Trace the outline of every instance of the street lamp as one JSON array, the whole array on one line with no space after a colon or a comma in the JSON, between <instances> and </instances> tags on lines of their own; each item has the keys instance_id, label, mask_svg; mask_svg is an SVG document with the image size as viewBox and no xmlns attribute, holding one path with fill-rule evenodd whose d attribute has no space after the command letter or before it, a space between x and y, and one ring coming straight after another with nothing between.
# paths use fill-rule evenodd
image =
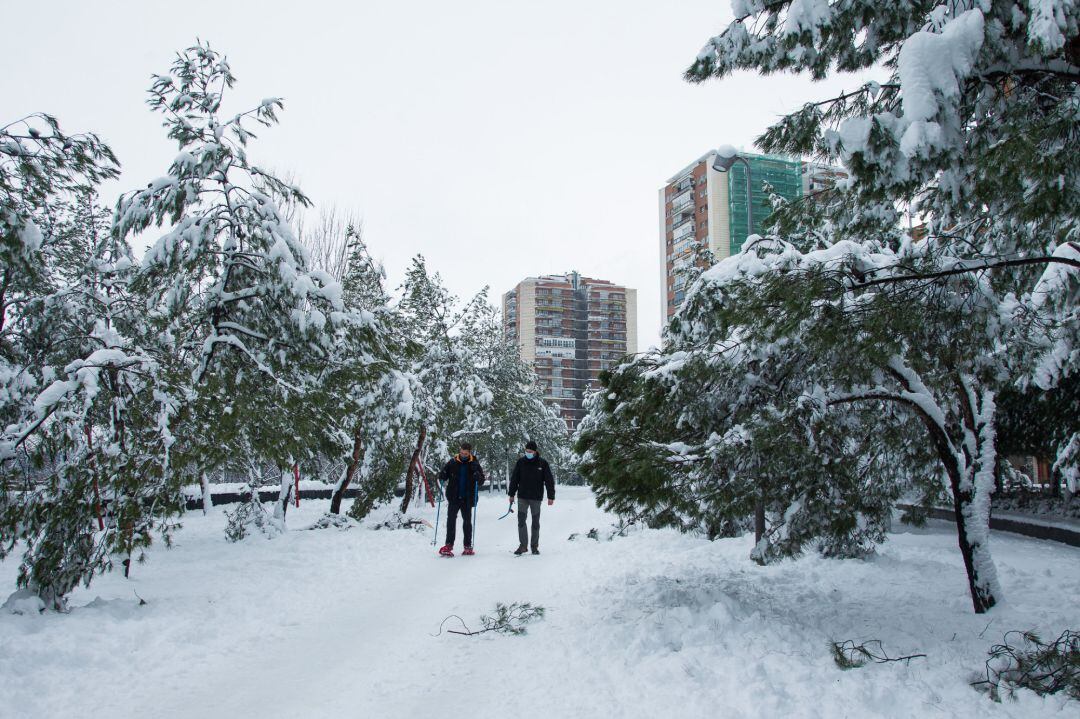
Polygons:
<instances>
[{"instance_id":1,"label":"street lamp","mask_svg":"<svg viewBox=\"0 0 1080 719\"><path fill-rule=\"evenodd\" d=\"M748 236L754 233L752 199L752 187L751 168L749 162L743 157L730 145L724 145L717 149L715 158L712 165L713 169L719 172L727 172L736 162L740 162L746 167L746 186L747 202Z\"/></svg>"}]
</instances>

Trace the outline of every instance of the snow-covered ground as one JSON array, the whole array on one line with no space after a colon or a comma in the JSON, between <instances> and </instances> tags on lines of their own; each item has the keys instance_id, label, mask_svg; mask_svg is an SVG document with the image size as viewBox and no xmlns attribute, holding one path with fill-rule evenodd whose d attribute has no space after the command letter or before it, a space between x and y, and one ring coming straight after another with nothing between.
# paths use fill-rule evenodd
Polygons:
<instances>
[{"instance_id":1,"label":"snow-covered ground","mask_svg":"<svg viewBox=\"0 0 1080 719\"><path fill-rule=\"evenodd\" d=\"M428 535L403 530L293 531L271 541L256 536L236 545L225 542L221 512L188 515L173 550L155 549L129 580L113 574L76 593L67 616L0 616L0 716L13 718L94 716L125 717L612 717L1076 717L1077 704L1024 692L1018 700L995 704L967 684L1005 630L1035 628L1052 637L1080 621L1080 549L995 533L992 546L1008 601L985 617L973 615L953 531L946 523L893 535L874 561L836 561L810 556L763 569L748 562L749 538L710 542L669 531L642 531L614 541L566 540L569 534L611 524L585 489L562 487L554 507L543 507L541 556L515 557L516 527L499 495L481 498L476 557L437 558ZM434 635L445 616L458 613L472 626L499 601L541 603L549 614L523 637ZM926 653L928 659L840 671L829 654L829 640L880 639L891 654ZM290 528L299 530L320 516L328 503L308 500L289 512ZM0 565L0 586L12 587L16 568L11 560Z\"/></svg>"}]
</instances>

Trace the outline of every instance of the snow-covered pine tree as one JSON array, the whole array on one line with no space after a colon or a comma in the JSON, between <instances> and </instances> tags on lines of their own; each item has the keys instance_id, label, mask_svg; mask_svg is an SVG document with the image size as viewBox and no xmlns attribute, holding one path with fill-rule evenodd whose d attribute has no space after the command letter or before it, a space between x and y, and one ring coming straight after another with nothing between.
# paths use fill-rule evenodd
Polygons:
<instances>
[{"instance_id":1,"label":"snow-covered pine tree","mask_svg":"<svg viewBox=\"0 0 1080 719\"><path fill-rule=\"evenodd\" d=\"M130 559L134 551L150 544L152 529L159 529L168 542L171 517L180 511L179 489L170 483L167 468L172 437L168 426L179 400L161 373L158 358L139 343L144 339L140 302L130 289L134 266L128 246L112 238L104 221L108 213L95 206L91 192L82 192L72 201L56 200L36 222L42 230L42 295L22 301L11 325L34 376L42 382L31 407L18 408L18 420L7 426L5 439L11 449L4 475L12 482L4 491L4 555L18 539L24 544L18 583L36 592L49 609L64 610L68 593L80 582L89 584L95 574L110 569L115 554Z\"/></svg>"},{"instance_id":2,"label":"snow-covered pine tree","mask_svg":"<svg viewBox=\"0 0 1080 719\"><path fill-rule=\"evenodd\" d=\"M376 502L390 500L397 482L404 472L408 453L409 430L415 408L413 399L417 386L415 378L407 370L407 338L398 328L397 317L384 286L385 271L371 255L358 227L350 225L345 228L345 258L342 281L344 304L359 320L345 323L339 331L330 368L319 385L323 406L336 417L342 432L336 457L345 456L345 463L332 495L330 512L338 514L346 490L355 482L359 490L349 515L361 520Z\"/></svg>"},{"instance_id":3,"label":"snow-covered pine tree","mask_svg":"<svg viewBox=\"0 0 1080 719\"><path fill-rule=\"evenodd\" d=\"M402 297L398 305L398 318L409 342L410 369L418 383L414 398L416 407L411 424L417 439L408 464L405 493L400 509L406 513L414 488L412 483L418 461L422 461L425 445L432 446L437 465L448 456L452 443L462 440L474 440L484 432L487 410L492 401L492 393L481 374L478 360L471 351L470 341L463 332L463 326L478 306L487 305L486 294L482 293L460 308L457 299L444 287L438 274L430 274L422 255L413 259L402 287Z\"/></svg>"},{"instance_id":4,"label":"snow-covered pine tree","mask_svg":"<svg viewBox=\"0 0 1080 719\"><path fill-rule=\"evenodd\" d=\"M939 495L941 474L953 506L974 609L985 612L1001 596L987 544L989 503L997 464L996 399L1001 391L1034 383L1053 388L1075 372L1078 292L1077 215L1080 169L1076 137L1077 8L1054 3L962 2L948 4L806 3L736 3L737 20L704 48L687 77L697 81L745 68L759 71L804 70L815 76L881 64L893 74L888 81L807 106L785 118L757 141L764 150L843 163L852 177L829 191L780 207L771 219L775 238L751 238L742 252L701 275L667 333L664 351L620 366L590 403L591 414L578 436L584 471L610 505L683 524L744 516L754 495L769 509L768 541L755 549L757 559L790 552L814 538L826 553L846 553L880 537L890 498L914 490L928 502ZM905 210L925 224L920 233L904 232L901 220ZM651 466L636 441L668 461ZM634 479L614 476L629 456ZM1058 458L1070 456L1067 438Z\"/></svg>"},{"instance_id":5,"label":"snow-covered pine tree","mask_svg":"<svg viewBox=\"0 0 1080 719\"><path fill-rule=\"evenodd\" d=\"M43 268L40 255L43 240L38 223L58 199L69 198L93 189L102 181L118 176L119 165L111 149L94 134L65 135L54 117L43 113L35 113L0 127L0 264L4 271L3 293L0 297L0 305L6 309L18 295L20 278L25 281L38 276Z\"/></svg>"},{"instance_id":6,"label":"snow-covered pine tree","mask_svg":"<svg viewBox=\"0 0 1080 719\"><path fill-rule=\"evenodd\" d=\"M69 590L112 566L113 554L126 555L149 542L149 530L156 524L168 534L168 516L175 511L177 496L163 479L171 438L167 430L176 395L158 373L158 359L143 345L141 313L130 287L133 265L129 247L111 237L92 193L99 183L118 174L114 154L95 135L65 135L53 117L37 113L0 129L0 263L3 277L0 292L0 348L3 432L0 443L4 482L0 512L0 557L8 554L21 540L23 553L18 582L36 592L47 608L63 610Z\"/></svg>"},{"instance_id":7,"label":"snow-covered pine tree","mask_svg":"<svg viewBox=\"0 0 1080 719\"><path fill-rule=\"evenodd\" d=\"M890 513L889 501L895 498L908 475L893 468L911 466L883 433L852 431L857 418L832 416L832 424L815 420L811 406L786 388L800 371L797 357L740 356L737 342L709 345L669 344L662 353L646 353L601 375L602 386L588 398L588 413L575 438L581 472L595 489L601 504L621 515L643 519L652 524L704 531L709 537L730 536L750 527L750 518L760 506L766 523L752 557L762 563L800 552L810 544L827 556L860 556L882 538Z\"/></svg>"},{"instance_id":8,"label":"snow-covered pine tree","mask_svg":"<svg viewBox=\"0 0 1080 719\"><path fill-rule=\"evenodd\" d=\"M585 416L574 436L574 448L578 470L593 489L599 505L623 518L640 517L657 526L674 526L683 530L705 528L711 538L726 533L707 530L716 523L709 523L708 512L699 508L698 497L680 486L679 464L663 461L657 450L658 444L671 442L681 429L675 422L678 408L649 386L647 375L655 361L651 353L642 353L600 373L600 385L585 397ZM748 508L731 508L738 517L746 516Z\"/></svg>"},{"instance_id":9,"label":"snow-covered pine tree","mask_svg":"<svg viewBox=\"0 0 1080 719\"><path fill-rule=\"evenodd\" d=\"M33 404L44 382L41 373L48 362L22 339L41 332L39 323L44 321L43 299L57 289L55 278L57 267L62 264L64 249L44 236L39 223L59 220L58 202L71 202L91 191L102 181L118 175L118 164L111 150L94 135L65 135L55 118L45 114L34 114L0 127L0 317L0 380L2 384L0 416L5 427L18 422ZM0 447L0 461L8 463L26 438L6 431Z\"/></svg>"},{"instance_id":10,"label":"snow-covered pine tree","mask_svg":"<svg viewBox=\"0 0 1080 719\"><path fill-rule=\"evenodd\" d=\"M809 72L812 77L884 65L890 78L800 109L766 132L757 143L765 150L843 162L852 177L828 193L780 209L773 228L784 239L754 244L704 277L672 333L674 343L720 354L736 351L775 364L792 361L797 369L782 386L812 410L812 420L833 423L836 412L850 421L851 406L889 408L880 424L905 434L918 426L948 479L974 607L979 613L993 606L1000 594L988 548L987 520L996 464L995 399L1002 388L1029 382L1052 388L1077 367L1080 167L1075 108L1080 74L1077 7L1074 3L917 2L887 5L860 0L845 3L737 2L735 22L706 45L686 76L696 82L740 70ZM757 297L757 310L771 315L767 324L743 313L726 326L710 310L742 302L748 309ZM900 230L902 209L921 221L925 231L912 236ZM1071 462L1068 441L1060 451L1059 464Z\"/></svg>"},{"instance_id":11,"label":"snow-covered pine tree","mask_svg":"<svg viewBox=\"0 0 1080 719\"><path fill-rule=\"evenodd\" d=\"M164 115L164 125L181 150L164 176L120 198L113 229L121 239L159 225L167 229L147 250L135 284L144 295L147 316L163 345L175 359L172 366L191 397L180 418L178 467L193 471L232 463L240 470L253 455L277 467L282 474L326 442L330 427L318 404L307 401L332 353L337 327L365 321L344 311L340 284L324 272L310 269L306 252L282 214L277 199L285 197L305 207L309 202L301 192L250 161L247 150L255 125L272 126L283 101L270 97L249 110L226 115L221 106L235 79L225 58L203 42L179 53L168 75L154 75L148 105ZM287 505L287 483L283 482L279 511Z\"/></svg>"}]
</instances>

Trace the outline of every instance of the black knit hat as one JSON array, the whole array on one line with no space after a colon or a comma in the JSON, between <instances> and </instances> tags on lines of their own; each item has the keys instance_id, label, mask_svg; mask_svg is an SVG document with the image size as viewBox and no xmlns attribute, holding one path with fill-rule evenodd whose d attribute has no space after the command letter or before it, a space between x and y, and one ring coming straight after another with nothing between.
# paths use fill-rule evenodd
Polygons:
<instances>
[{"instance_id":1,"label":"black knit hat","mask_svg":"<svg viewBox=\"0 0 1080 719\"><path fill-rule=\"evenodd\" d=\"M529 440L525 445L525 449L529 450L538 451L537 444L533 441Z\"/></svg>"}]
</instances>

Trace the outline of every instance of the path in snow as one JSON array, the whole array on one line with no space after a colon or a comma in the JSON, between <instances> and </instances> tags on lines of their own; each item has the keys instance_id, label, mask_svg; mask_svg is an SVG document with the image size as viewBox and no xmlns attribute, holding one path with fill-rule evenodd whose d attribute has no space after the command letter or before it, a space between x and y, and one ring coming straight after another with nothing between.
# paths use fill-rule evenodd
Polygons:
<instances>
[{"instance_id":1,"label":"path in snow","mask_svg":"<svg viewBox=\"0 0 1080 719\"><path fill-rule=\"evenodd\" d=\"M632 717L695 716L753 717L1060 716L1061 701L1025 695L1016 703L992 704L966 684L1006 629L1035 628L1052 635L1077 620L1070 598L1080 595L1080 549L995 534L993 549L1009 601L984 618L972 614L954 535L947 525L893 535L874 561L831 561L812 556L762 569L748 562L749 538L708 542L668 531L643 531L612 542L566 541L569 534L597 527L603 533L611 521L581 488L561 488L556 506L543 508L541 556L514 557L516 526L498 495L481 497L476 557L437 558L430 536L408 531L294 531L271 541L255 537L237 545L225 542L220 508L209 517L189 514L173 550L155 550L129 581L112 574L76 594L69 616L0 616L0 717L11 717L428 717ZM523 637L433 635L444 617L457 613L472 626L499 601L541 603L549 614ZM926 661L841 672L828 656L829 639L881 639L892 653L926 652ZM328 503L311 501L289 512L293 530L316 520ZM15 565L0 563L0 583L12 584ZM137 607L134 590L149 602Z\"/></svg>"}]
</instances>

